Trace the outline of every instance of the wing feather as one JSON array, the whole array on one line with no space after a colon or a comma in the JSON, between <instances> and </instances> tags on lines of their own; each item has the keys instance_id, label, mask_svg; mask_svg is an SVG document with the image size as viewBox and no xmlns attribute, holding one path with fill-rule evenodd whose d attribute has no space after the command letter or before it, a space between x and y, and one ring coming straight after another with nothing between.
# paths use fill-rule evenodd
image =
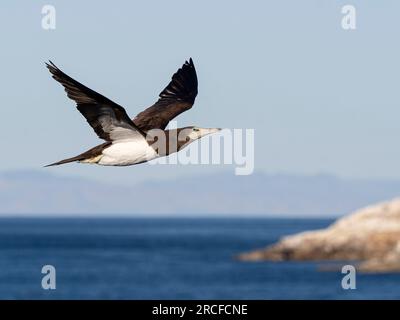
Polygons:
<instances>
[{"instance_id":1,"label":"wing feather","mask_svg":"<svg viewBox=\"0 0 400 320\"><path fill-rule=\"evenodd\" d=\"M76 102L78 109L99 137L107 141L112 141L126 139L132 139L140 135L145 136L144 132L134 124L127 114L124 108L98 93L75 80L63 72L50 61L46 65L55 80L64 86L66 92L68 97Z\"/></svg>"},{"instance_id":2,"label":"wing feather","mask_svg":"<svg viewBox=\"0 0 400 320\"><path fill-rule=\"evenodd\" d=\"M144 131L147 131L153 129L164 129L173 118L192 107L198 92L198 79L193 61L190 57L189 63L187 60L183 65L172 77L171 81L168 85L159 95L159 99L155 104L138 114L133 120L137 127Z\"/></svg>"}]
</instances>

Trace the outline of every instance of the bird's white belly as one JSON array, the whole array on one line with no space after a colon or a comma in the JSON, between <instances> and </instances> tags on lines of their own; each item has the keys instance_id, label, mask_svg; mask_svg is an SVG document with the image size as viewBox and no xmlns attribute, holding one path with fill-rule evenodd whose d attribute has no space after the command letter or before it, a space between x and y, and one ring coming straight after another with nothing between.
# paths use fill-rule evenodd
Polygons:
<instances>
[{"instance_id":1,"label":"bird's white belly","mask_svg":"<svg viewBox=\"0 0 400 320\"><path fill-rule=\"evenodd\" d=\"M110 166L127 166L143 162L149 161L159 156L158 155L153 148L149 146L145 139L141 140L115 142L109 147L103 150L101 159L98 163L99 165Z\"/></svg>"}]
</instances>

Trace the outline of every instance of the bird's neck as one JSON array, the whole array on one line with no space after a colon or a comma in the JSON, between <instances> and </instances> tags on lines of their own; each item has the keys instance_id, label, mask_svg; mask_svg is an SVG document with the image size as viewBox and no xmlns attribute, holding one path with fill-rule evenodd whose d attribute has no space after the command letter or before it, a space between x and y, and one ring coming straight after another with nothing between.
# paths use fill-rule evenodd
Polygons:
<instances>
[{"instance_id":1,"label":"bird's neck","mask_svg":"<svg viewBox=\"0 0 400 320\"><path fill-rule=\"evenodd\" d=\"M180 129L162 130L158 131L154 133L148 134L147 141L152 148L161 156L166 156L177 152L181 150L192 142L188 136L180 134L182 129L178 128Z\"/></svg>"}]
</instances>

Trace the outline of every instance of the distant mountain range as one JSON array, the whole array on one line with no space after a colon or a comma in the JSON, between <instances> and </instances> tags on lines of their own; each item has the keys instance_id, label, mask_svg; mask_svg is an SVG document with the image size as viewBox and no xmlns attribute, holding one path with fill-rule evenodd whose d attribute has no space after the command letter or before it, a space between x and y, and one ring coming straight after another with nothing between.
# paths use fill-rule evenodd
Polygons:
<instances>
[{"instance_id":1,"label":"distant mountain range","mask_svg":"<svg viewBox=\"0 0 400 320\"><path fill-rule=\"evenodd\" d=\"M39 171L18 171L0 173L0 215L7 215L88 215L117 215L198 216L202 215L213 216L229 215L238 216L338 216L375 202L390 199L400 195L400 181L347 180L328 175L307 176L254 174L250 176L237 176L227 173L221 173L210 176L197 176L167 181L158 181L141 183L130 187L113 185L76 177L62 177Z\"/></svg>"}]
</instances>

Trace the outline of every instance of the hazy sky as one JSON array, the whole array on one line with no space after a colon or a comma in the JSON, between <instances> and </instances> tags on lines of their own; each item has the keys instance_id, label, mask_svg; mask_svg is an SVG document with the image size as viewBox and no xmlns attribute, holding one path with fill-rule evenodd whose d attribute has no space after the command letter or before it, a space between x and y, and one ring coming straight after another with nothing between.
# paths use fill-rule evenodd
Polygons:
<instances>
[{"instance_id":1,"label":"hazy sky","mask_svg":"<svg viewBox=\"0 0 400 320\"><path fill-rule=\"evenodd\" d=\"M125 107L132 116L155 101L171 76L186 59L193 57L199 77L199 94L194 108L179 117L179 125L195 124L203 127L254 128L256 130L256 170L273 173L315 174L320 172L336 174L344 177L400 178L400 1L352 1L313 0L299 1L1 1L0 28L1 32L0 69L2 123L0 133L2 137L0 170L40 168L40 170L50 170L64 175L79 175L125 182L231 169L223 166L138 166L125 169L73 164L52 169L41 169L42 165L77 154L100 142L60 86L51 78L43 62L50 59L71 76ZM346 31L341 28L341 9L344 4L354 4L357 10L357 30ZM41 28L42 5L53 4L56 9L56 30L46 31Z\"/></svg>"}]
</instances>

